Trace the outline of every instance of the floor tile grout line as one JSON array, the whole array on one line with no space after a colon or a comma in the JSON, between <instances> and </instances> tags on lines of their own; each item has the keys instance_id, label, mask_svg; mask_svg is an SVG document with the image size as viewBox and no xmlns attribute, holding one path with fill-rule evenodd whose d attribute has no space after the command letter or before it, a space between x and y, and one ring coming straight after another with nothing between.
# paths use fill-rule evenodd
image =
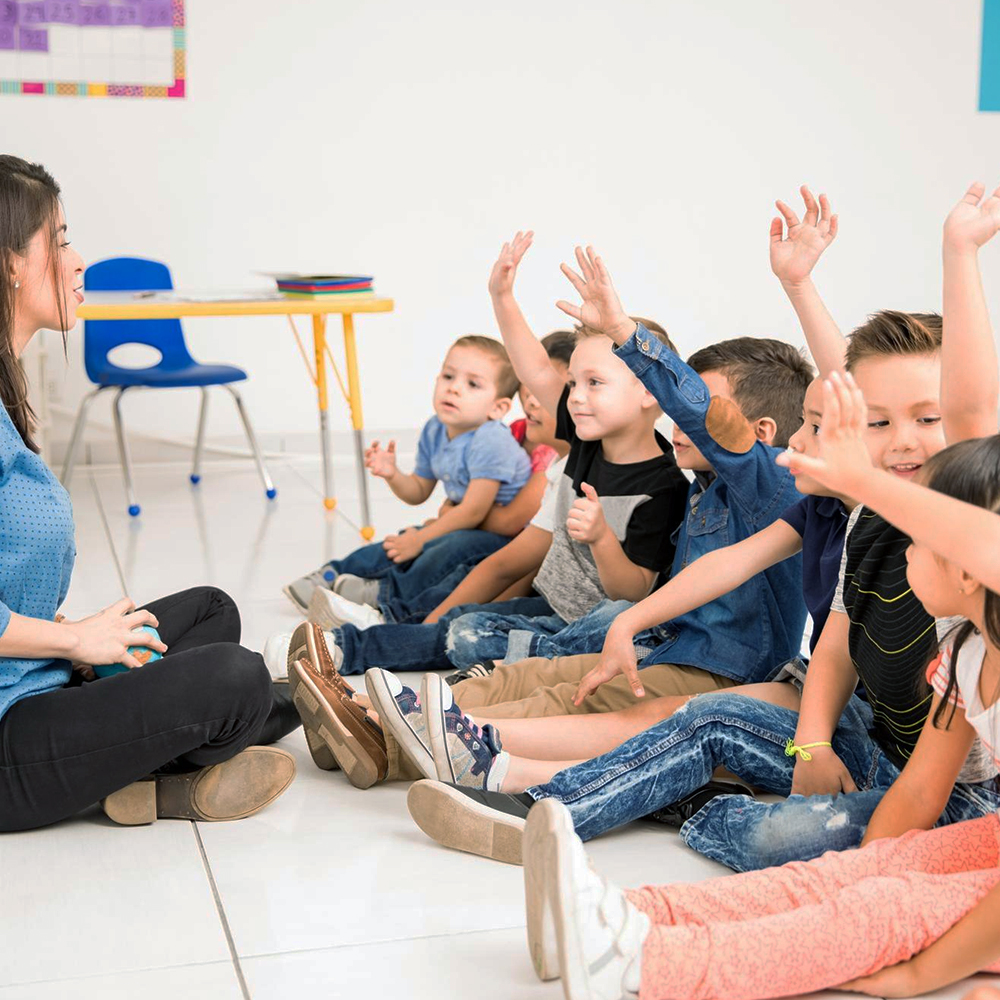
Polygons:
<instances>
[{"instance_id":1,"label":"floor tile grout line","mask_svg":"<svg viewBox=\"0 0 1000 1000\"><path fill-rule=\"evenodd\" d=\"M91 487L94 494L98 510L111 553L123 596L128 596L128 587L111 531L109 523L95 478L90 474Z\"/></svg>"},{"instance_id":2,"label":"floor tile grout line","mask_svg":"<svg viewBox=\"0 0 1000 1000\"><path fill-rule=\"evenodd\" d=\"M17 989L22 987L41 986L59 983L68 984L108 978L114 978L187 969L211 968L217 966L231 964L223 960L192 962L178 964L158 965L140 968L93 972L80 975L60 976L53 979L27 980L0 984L0 997L7 990Z\"/></svg>"},{"instance_id":3,"label":"floor tile grout line","mask_svg":"<svg viewBox=\"0 0 1000 1000\"><path fill-rule=\"evenodd\" d=\"M239 985L244 1000L252 1000L241 965L239 957L218 888L197 823L193 821L191 824L199 849L211 889Z\"/></svg>"}]
</instances>

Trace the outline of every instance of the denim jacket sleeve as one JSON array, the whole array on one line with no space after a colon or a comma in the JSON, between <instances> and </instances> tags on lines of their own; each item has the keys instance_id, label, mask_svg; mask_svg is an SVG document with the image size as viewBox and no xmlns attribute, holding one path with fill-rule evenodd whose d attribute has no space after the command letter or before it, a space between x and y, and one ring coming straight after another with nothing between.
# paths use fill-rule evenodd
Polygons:
<instances>
[{"instance_id":1,"label":"denim jacket sleeve","mask_svg":"<svg viewBox=\"0 0 1000 1000\"><path fill-rule=\"evenodd\" d=\"M711 398L707 385L695 371L640 323L632 338L614 350L656 399L663 410L691 440L727 487L729 496L740 505L751 520L773 511L777 501L782 501L782 510L799 497L789 472L775 463L777 450L758 441L745 453L729 451L712 436L706 424Z\"/></svg>"}]
</instances>

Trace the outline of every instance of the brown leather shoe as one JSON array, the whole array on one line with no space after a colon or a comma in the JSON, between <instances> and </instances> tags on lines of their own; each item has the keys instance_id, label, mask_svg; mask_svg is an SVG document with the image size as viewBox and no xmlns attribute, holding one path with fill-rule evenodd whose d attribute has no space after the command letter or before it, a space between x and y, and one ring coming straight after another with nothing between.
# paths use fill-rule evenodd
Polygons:
<instances>
[{"instance_id":1,"label":"brown leather shoe","mask_svg":"<svg viewBox=\"0 0 1000 1000\"><path fill-rule=\"evenodd\" d=\"M339 671L343 658L342 651L336 646L331 650L320 626L304 620L292 633L287 656L287 671L290 677L293 664L302 659L307 660L315 672L333 686L353 694L353 690L343 679Z\"/></svg>"},{"instance_id":2,"label":"brown leather shoe","mask_svg":"<svg viewBox=\"0 0 1000 1000\"><path fill-rule=\"evenodd\" d=\"M140 825L154 822L158 818L171 818L213 822L243 819L259 811L279 797L291 783L296 773L294 756L276 747L248 747L228 761L183 774L159 775L132 784L106 797L100 804L108 817L120 825Z\"/></svg>"},{"instance_id":3,"label":"brown leather shoe","mask_svg":"<svg viewBox=\"0 0 1000 1000\"><path fill-rule=\"evenodd\" d=\"M325 676L320 676L305 659L292 664L289 674L293 700L303 722L312 755L316 764L327 771L338 765L356 787L367 788L378 782L385 780L388 768L386 745L380 729L342 687L330 683Z\"/></svg>"}]
</instances>

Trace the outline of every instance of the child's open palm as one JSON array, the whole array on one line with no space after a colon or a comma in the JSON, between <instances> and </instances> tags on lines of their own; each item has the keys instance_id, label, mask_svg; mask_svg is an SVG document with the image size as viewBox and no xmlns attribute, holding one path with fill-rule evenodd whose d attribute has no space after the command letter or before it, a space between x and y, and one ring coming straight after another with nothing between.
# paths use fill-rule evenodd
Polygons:
<instances>
[{"instance_id":1,"label":"child's open palm","mask_svg":"<svg viewBox=\"0 0 1000 1000\"><path fill-rule=\"evenodd\" d=\"M390 441L386 449L381 449L379 441L373 441L371 445L365 452L365 465L375 477L388 479L397 471L396 458L396 441Z\"/></svg>"},{"instance_id":2,"label":"child's open palm","mask_svg":"<svg viewBox=\"0 0 1000 1000\"><path fill-rule=\"evenodd\" d=\"M964 196L948 215L944 227L944 240L947 247L958 250L976 249L990 240L1000 229L1000 187L984 200L985 186L981 183L975 181L969 188Z\"/></svg>"},{"instance_id":3,"label":"child's open palm","mask_svg":"<svg viewBox=\"0 0 1000 1000\"><path fill-rule=\"evenodd\" d=\"M801 221L793 210L785 203L779 200L775 204L782 216L773 218L770 228L770 260L772 271L783 283L793 285L806 280L824 251L836 237L838 230L838 216L832 213L829 200L825 194L820 194L819 203L804 184L800 190L805 206L805 214ZM787 236L783 230L787 224Z\"/></svg>"},{"instance_id":4,"label":"child's open palm","mask_svg":"<svg viewBox=\"0 0 1000 1000\"><path fill-rule=\"evenodd\" d=\"M565 263L560 265L562 271L582 298L582 305L577 306L565 300L560 300L556 303L558 308L585 326L602 332L622 343L635 328L635 324L624 311L602 258L594 253L593 246L588 246L585 251L579 247L575 248L575 255L582 274L578 274Z\"/></svg>"},{"instance_id":5,"label":"child's open palm","mask_svg":"<svg viewBox=\"0 0 1000 1000\"><path fill-rule=\"evenodd\" d=\"M503 243L500 254L491 271L489 282L489 291L492 298L512 293L517 269L524 255L531 244L534 236L532 231L524 232L518 231L512 241Z\"/></svg>"}]
</instances>

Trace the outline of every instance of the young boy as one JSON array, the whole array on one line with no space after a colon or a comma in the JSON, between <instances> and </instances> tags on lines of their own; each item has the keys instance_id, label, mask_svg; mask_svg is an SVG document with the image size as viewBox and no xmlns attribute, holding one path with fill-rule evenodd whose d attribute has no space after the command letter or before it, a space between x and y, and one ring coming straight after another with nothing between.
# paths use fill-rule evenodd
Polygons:
<instances>
[{"instance_id":1,"label":"young boy","mask_svg":"<svg viewBox=\"0 0 1000 1000\"><path fill-rule=\"evenodd\" d=\"M859 846L873 810L910 756L932 700L924 673L949 622L935 622L919 603L906 583L907 537L870 511L857 507L849 528L837 597L816 648L803 691L801 713L731 695L696 700L678 714L604 756L565 771L544 786L528 789L528 801L551 795L567 802L583 835L589 837L681 799L703 785L716 766L724 766L757 787L793 798L772 806L741 796L720 796L676 810L683 840L692 848L741 871ZM945 222L944 338L935 317L882 312L853 334L845 359L870 408L867 441L874 465L908 479L946 442L995 432L998 392L997 359L978 273L977 250L1000 228L1000 198L979 204L984 189L974 185ZM995 770L979 747L970 756L942 817L943 823L972 818L996 809ZM822 200L822 215L805 188L807 214L802 223L782 204L790 234L785 242L776 220L772 240L817 248L801 253L805 281L825 244L813 238L830 220L828 203ZM816 356L835 357L832 321L803 324ZM517 830L518 816L501 819L503 809L523 812L527 802L504 796L491 818ZM828 315L812 292L812 317ZM860 677L869 702L852 695ZM826 342L812 344L817 329L826 329Z\"/></svg>"},{"instance_id":2,"label":"young boy","mask_svg":"<svg viewBox=\"0 0 1000 1000\"><path fill-rule=\"evenodd\" d=\"M508 505L530 478L531 462L502 420L510 410L519 383L503 345L491 337L464 336L450 347L436 380L433 398L434 415L425 425L420 435L415 472L406 475L397 468L394 441L384 450L376 440L366 451L366 465L372 474L385 480L395 495L415 507L428 499L438 481L443 483L449 506L430 522L387 537L383 543L363 547L344 560L330 563L285 587L285 594L304 611L317 587L327 587L340 572L351 572L361 582L390 575L399 568L413 572L411 564L426 547L454 532L477 528L487 517L495 504ZM472 545L480 559L506 542L507 538L485 531ZM416 584L419 571L410 580Z\"/></svg>"}]
</instances>

